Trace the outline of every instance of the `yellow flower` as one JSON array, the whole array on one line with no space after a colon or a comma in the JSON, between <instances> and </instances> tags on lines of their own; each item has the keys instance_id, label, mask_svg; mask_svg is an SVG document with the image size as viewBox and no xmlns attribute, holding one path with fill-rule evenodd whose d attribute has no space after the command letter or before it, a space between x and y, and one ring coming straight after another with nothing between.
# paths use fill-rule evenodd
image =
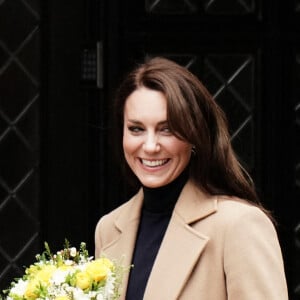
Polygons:
<instances>
[{"instance_id":1,"label":"yellow flower","mask_svg":"<svg viewBox=\"0 0 300 300\"><path fill-rule=\"evenodd\" d=\"M86 272L79 272L75 275L76 277L76 287L77 287L83 290L90 288L91 283L91 279L88 273Z\"/></svg>"},{"instance_id":2,"label":"yellow flower","mask_svg":"<svg viewBox=\"0 0 300 300\"><path fill-rule=\"evenodd\" d=\"M25 299L32 300L36 299L39 296L35 293L36 291L39 286L39 281L35 279L32 280L28 282L30 283L28 283L24 296L25 294Z\"/></svg>"},{"instance_id":3,"label":"yellow flower","mask_svg":"<svg viewBox=\"0 0 300 300\"><path fill-rule=\"evenodd\" d=\"M94 281L99 282L105 279L106 279L107 276L109 271L113 269L113 264L109 259L105 258L101 258L93 261L87 266L86 271L93 279Z\"/></svg>"},{"instance_id":4,"label":"yellow flower","mask_svg":"<svg viewBox=\"0 0 300 300\"><path fill-rule=\"evenodd\" d=\"M72 266L64 264L60 265L57 269L63 271L71 270L72 268Z\"/></svg>"},{"instance_id":5,"label":"yellow flower","mask_svg":"<svg viewBox=\"0 0 300 300\"><path fill-rule=\"evenodd\" d=\"M36 279L45 284L48 284L51 277L53 273L56 269L57 268L53 265L45 265L40 271L36 273Z\"/></svg>"},{"instance_id":6,"label":"yellow flower","mask_svg":"<svg viewBox=\"0 0 300 300\"><path fill-rule=\"evenodd\" d=\"M40 267L36 265L31 265L30 267L26 269L25 273L29 275L33 275L37 273L40 269Z\"/></svg>"},{"instance_id":7,"label":"yellow flower","mask_svg":"<svg viewBox=\"0 0 300 300\"><path fill-rule=\"evenodd\" d=\"M99 262L104 264L105 265L111 270L113 270L114 266L114 265L111 260L108 259L108 258L102 257L104 258L100 258L95 261L99 261Z\"/></svg>"},{"instance_id":8,"label":"yellow flower","mask_svg":"<svg viewBox=\"0 0 300 300\"><path fill-rule=\"evenodd\" d=\"M58 296L53 300L69 300L71 299L67 296L63 295L64 296Z\"/></svg>"},{"instance_id":9,"label":"yellow flower","mask_svg":"<svg viewBox=\"0 0 300 300\"><path fill-rule=\"evenodd\" d=\"M49 281L56 267L52 265L44 265L41 269L37 266L32 266L28 269L27 270L27 274L29 274L31 279L28 284L25 293L25 298L29 300L33 300L37 298L38 298L38 296L37 291L41 284L45 286L45 285L49 285Z\"/></svg>"}]
</instances>

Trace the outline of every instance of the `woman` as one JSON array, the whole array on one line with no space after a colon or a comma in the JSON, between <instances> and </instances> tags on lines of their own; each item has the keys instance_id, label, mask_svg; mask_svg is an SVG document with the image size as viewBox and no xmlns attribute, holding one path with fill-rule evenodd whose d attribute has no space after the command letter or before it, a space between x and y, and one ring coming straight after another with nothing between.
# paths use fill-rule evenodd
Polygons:
<instances>
[{"instance_id":1,"label":"woman","mask_svg":"<svg viewBox=\"0 0 300 300\"><path fill-rule=\"evenodd\" d=\"M124 263L135 265L124 280L121 299L134 300L171 300L176 299L197 300L251 300L283 300L288 299L282 256L276 232L268 214L258 200L250 178L240 165L233 151L224 114L202 83L186 69L164 58L153 58L131 71L119 88L116 99L116 135L126 162L127 176L141 187L134 197L107 215L103 216L97 224L95 235L96 257L104 254L112 258L126 257Z\"/></svg>"}]
</instances>

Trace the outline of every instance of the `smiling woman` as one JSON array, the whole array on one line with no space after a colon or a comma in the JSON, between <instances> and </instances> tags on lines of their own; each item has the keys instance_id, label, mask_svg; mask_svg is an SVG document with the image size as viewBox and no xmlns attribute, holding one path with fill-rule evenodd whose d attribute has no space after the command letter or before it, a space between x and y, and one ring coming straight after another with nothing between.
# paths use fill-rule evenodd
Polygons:
<instances>
[{"instance_id":1,"label":"smiling woman","mask_svg":"<svg viewBox=\"0 0 300 300\"><path fill-rule=\"evenodd\" d=\"M115 118L117 145L127 173L125 176L134 180L140 190L129 201L101 218L97 225L95 233L95 257L105 254L108 258L115 259L124 256L125 264L133 264L133 268L123 282L122 300L150 300L157 299L208 300L212 299L225 300L233 299L246 300L250 299L261 300L287 300L288 296L281 250L270 213L264 209L256 195L255 188L250 177L239 163L231 145L225 115L201 82L185 68L169 60L162 58L154 58L138 66L125 78L118 91L115 103Z\"/></svg>"},{"instance_id":2,"label":"smiling woman","mask_svg":"<svg viewBox=\"0 0 300 300\"><path fill-rule=\"evenodd\" d=\"M126 161L133 172L144 186L152 188L163 186L171 182L178 177L187 166L190 160L192 145L189 143L176 137L169 128L167 118L167 102L165 96L161 92L142 87L130 94L126 102L124 112L124 122L123 145Z\"/></svg>"}]
</instances>

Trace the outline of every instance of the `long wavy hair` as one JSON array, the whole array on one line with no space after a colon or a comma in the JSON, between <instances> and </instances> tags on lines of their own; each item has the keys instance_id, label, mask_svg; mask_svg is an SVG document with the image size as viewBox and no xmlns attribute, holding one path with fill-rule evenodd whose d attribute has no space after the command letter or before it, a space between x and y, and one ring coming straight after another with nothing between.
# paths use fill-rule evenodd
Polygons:
<instances>
[{"instance_id":1,"label":"long wavy hair","mask_svg":"<svg viewBox=\"0 0 300 300\"><path fill-rule=\"evenodd\" d=\"M140 185L138 180L130 169L125 160L122 147L124 111L125 102L129 95L136 90L143 87L162 92L167 99L167 114L168 126L175 136L192 144L195 154L191 156L189 167L190 177L199 188L210 194L216 195L220 194L234 196L245 199L250 202L262 207L255 190L253 182L249 175L240 164L232 148L227 122L225 114L199 79L185 68L170 60L160 57L155 57L146 60L143 64L140 64L126 76L116 93L114 110L115 114L114 122L115 128L116 145L119 157L122 161L128 179L136 185Z\"/></svg>"}]
</instances>

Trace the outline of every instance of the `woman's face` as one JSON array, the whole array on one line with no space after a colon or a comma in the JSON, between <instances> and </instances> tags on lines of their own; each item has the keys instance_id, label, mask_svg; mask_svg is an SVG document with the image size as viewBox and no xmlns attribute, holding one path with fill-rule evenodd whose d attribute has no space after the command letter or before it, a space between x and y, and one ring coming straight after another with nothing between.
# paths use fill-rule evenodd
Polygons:
<instances>
[{"instance_id":1,"label":"woman's face","mask_svg":"<svg viewBox=\"0 0 300 300\"><path fill-rule=\"evenodd\" d=\"M185 169L189 162L191 154L191 145L188 143L177 138L168 128L167 111L167 102L165 96L160 92L142 87L131 94L126 100L124 110L123 147L126 160L133 172L144 186L152 188L163 186L171 182Z\"/></svg>"}]
</instances>

